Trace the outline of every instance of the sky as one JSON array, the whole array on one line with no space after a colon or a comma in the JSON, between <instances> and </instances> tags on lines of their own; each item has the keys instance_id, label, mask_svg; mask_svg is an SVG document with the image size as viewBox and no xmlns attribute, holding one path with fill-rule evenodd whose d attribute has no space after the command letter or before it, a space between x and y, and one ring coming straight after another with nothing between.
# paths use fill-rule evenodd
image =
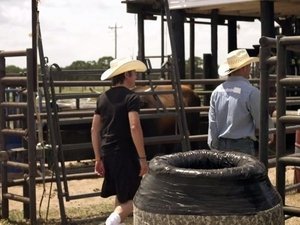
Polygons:
<instances>
[{"instance_id":1,"label":"sky","mask_svg":"<svg viewBox=\"0 0 300 225\"><path fill-rule=\"evenodd\" d=\"M80 60L87 61L97 61L100 57L109 56L115 57L115 47L117 51L117 57L136 57L138 50L137 27L137 16L126 12L126 5L119 0L40 0L38 6L41 31L44 53L48 58L50 64L56 63L62 67L68 66L74 61ZM31 0L0 0L0 50L10 51L21 50L31 47ZM161 20L159 16L156 21L145 21L145 56L159 56L161 51L160 24ZM238 48L249 48L259 43L260 33L260 23L256 21L253 23L239 22L238 39ZM195 55L203 58L203 54L211 53L210 40L210 25L198 25L195 28ZM220 63L226 59L227 49L227 28L224 26L220 26L218 32L219 32L218 61ZM26 64L24 58L6 58L7 65L14 65L24 68ZM171 50L169 44L169 35L167 29L165 29L165 54L171 54ZM188 36L185 37L186 46L185 58L189 57L188 48L189 50ZM155 61L153 61L153 67L159 67ZM188 35L188 25L186 25L186 34ZM117 36L115 33L115 25L117 28ZM116 39L117 45L114 44Z\"/></svg>"}]
</instances>

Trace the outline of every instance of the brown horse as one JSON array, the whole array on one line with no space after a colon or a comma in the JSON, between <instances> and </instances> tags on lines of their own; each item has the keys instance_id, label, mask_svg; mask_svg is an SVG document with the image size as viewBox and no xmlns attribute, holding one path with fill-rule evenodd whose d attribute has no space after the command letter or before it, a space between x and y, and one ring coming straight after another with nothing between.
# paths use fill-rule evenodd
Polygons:
<instances>
[{"instance_id":1,"label":"brown horse","mask_svg":"<svg viewBox=\"0 0 300 225\"><path fill-rule=\"evenodd\" d=\"M143 128L144 136L147 137L159 136L172 135L178 133L177 125L174 117L165 116L160 118L154 119L143 119L141 123ZM165 107L170 108L175 107L175 103L173 94L158 94L159 100L155 99L154 95L148 95L140 94L141 102L141 108L155 108L160 105L159 101ZM166 144L162 145L152 145L146 146L146 150L148 159L152 159L154 156L164 154L169 154L181 151L181 147L177 144ZM183 97L183 102L184 106L200 106L200 99L196 93L187 85L183 85L181 86ZM186 112L187 123L190 135L200 134L200 112ZM172 85L160 85L156 86L154 91L167 91L172 90ZM139 93L144 92L151 90L148 86L139 86L134 89L134 91ZM191 146L192 149L198 149L200 144L192 141Z\"/></svg>"}]
</instances>

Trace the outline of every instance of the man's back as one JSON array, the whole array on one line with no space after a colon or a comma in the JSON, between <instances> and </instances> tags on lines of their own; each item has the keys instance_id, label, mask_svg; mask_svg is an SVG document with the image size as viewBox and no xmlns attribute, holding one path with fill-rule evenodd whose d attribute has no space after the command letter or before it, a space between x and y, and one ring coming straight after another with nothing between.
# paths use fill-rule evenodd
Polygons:
<instances>
[{"instance_id":1,"label":"man's back","mask_svg":"<svg viewBox=\"0 0 300 225\"><path fill-rule=\"evenodd\" d=\"M255 128L258 127L259 121L259 101L260 95L259 90L250 84L249 81L244 78L240 77L230 77L227 81L220 85L216 88L212 95L210 104L214 106L214 111L216 119L216 123L218 124L218 135L219 137L235 139L239 138L248 137L255 138Z\"/></svg>"},{"instance_id":2,"label":"man's back","mask_svg":"<svg viewBox=\"0 0 300 225\"><path fill-rule=\"evenodd\" d=\"M259 124L260 91L256 87L252 86L248 80L238 76L228 77L228 80L218 86L213 92L211 96L209 115L209 122L208 143L210 147L220 149L222 144L222 148L226 148L227 144L222 140L230 140L230 144L233 140L246 139L256 140L255 131Z\"/></svg>"}]
</instances>

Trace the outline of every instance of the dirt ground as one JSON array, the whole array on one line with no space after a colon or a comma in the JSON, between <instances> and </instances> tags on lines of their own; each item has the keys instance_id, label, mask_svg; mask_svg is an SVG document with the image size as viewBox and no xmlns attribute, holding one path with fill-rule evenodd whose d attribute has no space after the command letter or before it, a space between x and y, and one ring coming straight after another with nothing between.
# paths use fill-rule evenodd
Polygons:
<instances>
[{"instance_id":1,"label":"dirt ground","mask_svg":"<svg viewBox=\"0 0 300 225\"><path fill-rule=\"evenodd\" d=\"M67 216L77 222L71 224L98 224L105 221L106 218L114 207L114 199L113 197L105 199L98 197L89 198L67 201L69 202L64 201L64 204ZM45 219L46 217L50 220L53 218L59 218L60 213L59 208L59 204L57 198L57 193L56 184L46 183L46 185L41 184L37 184L37 209L40 216ZM99 177L95 179L73 180L68 182L68 186L70 195L99 192L102 182L102 178ZM292 206L300 206L300 193L296 193L296 191L292 191L287 195L286 204ZM292 184L294 179L294 168L290 167L286 173L287 175L286 184ZM21 211L23 206L20 202L10 201L9 204L10 210ZM300 218L291 218L286 220L285 225L300 225ZM275 184L275 169L269 169L269 177L272 183ZM22 190L20 187L11 187L9 191L12 193L21 194ZM132 225L132 217L126 220L126 225ZM47 213L47 209L50 209L48 216ZM85 214L87 218L82 218ZM83 212L85 210L88 212Z\"/></svg>"}]
</instances>

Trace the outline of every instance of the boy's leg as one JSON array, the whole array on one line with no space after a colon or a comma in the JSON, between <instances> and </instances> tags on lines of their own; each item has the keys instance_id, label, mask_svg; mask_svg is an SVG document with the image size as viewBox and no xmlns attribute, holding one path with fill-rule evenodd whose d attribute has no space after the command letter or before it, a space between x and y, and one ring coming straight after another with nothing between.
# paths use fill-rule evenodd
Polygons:
<instances>
[{"instance_id":1,"label":"boy's leg","mask_svg":"<svg viewBox=\"0 0 300 225\"><path fill-rule=\"evenodd\" d=\"M115 209L113 213L111 213L109 217L108 217L106 221L106 225L122 225L121 221L122 223L131 213L132 215L133 209L133 201L131 200L124 203L119 204Z\"/></svg>"}]
</instances>

